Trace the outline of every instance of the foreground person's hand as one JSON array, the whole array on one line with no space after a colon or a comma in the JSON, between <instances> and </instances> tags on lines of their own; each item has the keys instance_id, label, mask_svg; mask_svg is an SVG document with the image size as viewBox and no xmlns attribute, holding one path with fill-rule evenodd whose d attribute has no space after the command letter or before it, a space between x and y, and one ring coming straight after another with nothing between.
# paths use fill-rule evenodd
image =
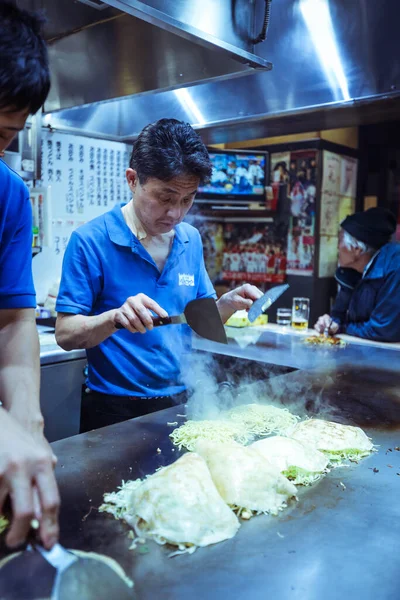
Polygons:
<instances>
[{"instance_id":1,"label":"foreground person's hand","mask_svg":"<svg viewBox=\"0 0 400 600\"><path fill-rule=\"evenodd\" d=\"M239 310L247 310L251 308L252 304L262 296L263 292L253 285L249 284L245 284L228 292L221 296L217 303L221 318L223 322L227 321L233 313Z\"/></svg>"},{"instance_id":2,"label":"foreground person's hand","mask_svg":"<svg viewBox=\"0 0 400 600\"><path fill-rule=\"evenodd\" d=\"M6 498L10 496L12 515L12 522L5 542L11 547L16 547L24 542L30 529L32 519L37 519L39 523L39 536L44 546L49 549L57 542L59 533L58 518L58 513L60 501L53 468L54 462L54 455L47 443L39 443L18 424L4 409L0 409L0 426L1 430L0 449L0 515Z\"/></svg>"},{"instance_id":3,"label":"foreground person's hand","mask_svg":"<svg viewBox=\"0 0 400 600\"><path fill-rule=\"evenodd\" d=\"M144 294L139 293L135 296L129 297L119 309L115 311L114 319L114 323L134 333L138 332L142 333L153 329L152 311L162 318L166 318L169 314L153 300Z\"/></svg>"},{"instance_id":4,"label":"foreground person's hand","mask_svg":"<svg viewBox=\"0 0 400 600\"><path fill-rule=\"evenodd\" d=\"M314 328L318 333L323 334L327 328L329 335L334 335L339 331L339 326L336 322L332 321L332 318L327 313L319 318L317 322L314 326Z\"/></svg>"}]
</instances>

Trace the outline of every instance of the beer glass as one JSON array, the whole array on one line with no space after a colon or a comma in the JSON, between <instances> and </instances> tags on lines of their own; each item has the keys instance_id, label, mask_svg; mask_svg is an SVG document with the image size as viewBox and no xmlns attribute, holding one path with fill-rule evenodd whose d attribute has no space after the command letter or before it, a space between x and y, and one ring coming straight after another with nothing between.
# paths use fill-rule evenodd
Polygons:
<instances>
[{"instance_id":1,"label":"beer glass","mask_svg":"<svg viewBox=\"0 0 400 600\"><path fill-rule=\"evenodd\" d=\"M310 300L307 298L297 297L293 298L292 313L292 327L297 330L305 330L308 328L310 305Z\"/></svg>"}]
</instances>

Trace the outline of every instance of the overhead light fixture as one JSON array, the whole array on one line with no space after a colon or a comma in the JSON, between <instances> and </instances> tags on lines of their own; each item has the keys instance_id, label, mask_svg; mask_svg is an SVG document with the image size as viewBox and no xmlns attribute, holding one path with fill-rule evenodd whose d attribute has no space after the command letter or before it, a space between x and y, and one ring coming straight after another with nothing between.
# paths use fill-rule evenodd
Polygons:
<instances>
[{"instance_id":1,"label":"overhead light fixture","mask_svg":"<svg viewBox=\"0 0 400 600\"><path fill-rule=\"evenodd\" d=\"M192 98L188 89L184 88L179 88L181 89L173 90L178 99L181 105L186 111L190 117L191 122L192 120L192 125L205 125L206 121L203 115L195 102Z\"/></svg>"},{"instance_id":2,"label":"overhead light fixture","mask_svg":"<svg viewBox=\"0 0 400 600\"><path fill-rule=\"evenodd\" d=\"M300 0L300 10L309 31L320 61L331 86L336 92L340 90L343 100L347 101L351 100L349 92L347 79L343 69L336 39L329 7L329 0Z\"/></svg>"}]
</instances>

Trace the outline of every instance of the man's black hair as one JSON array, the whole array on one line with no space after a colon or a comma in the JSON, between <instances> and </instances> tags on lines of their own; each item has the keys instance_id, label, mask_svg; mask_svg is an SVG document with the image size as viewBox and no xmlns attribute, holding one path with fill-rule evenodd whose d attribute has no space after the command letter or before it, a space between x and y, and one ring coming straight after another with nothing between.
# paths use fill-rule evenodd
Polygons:
<instances>
[{"instance_id":1,"label":"man's black hair","mask_svg":"<svg viewBox=\"0 0 400 600\"><path fill-rule=\"evenodd\" d=\"M41 34L43 19L39 16L17 8L7 0L0 0L0 108L12 111L28 110L30 114L36 113L46 100L50 87L50 77L46 44Z\"/></svg>"},{"instance_id":2,"label":"man's black hair","mask_svg":"<svg viewBox=\"0 0 400 600\"><path fill-rule=\"evenodd\" d=\"M189 175L198 176L202 185L211 179L212 165L207 149L199 136L189 124L173 119L161 119L156 122L146 126L139 135L134 145L130 161L130 167L136 171L141 185L151 178L167 181L181 175Z\"/></svg>"}]
</instances>

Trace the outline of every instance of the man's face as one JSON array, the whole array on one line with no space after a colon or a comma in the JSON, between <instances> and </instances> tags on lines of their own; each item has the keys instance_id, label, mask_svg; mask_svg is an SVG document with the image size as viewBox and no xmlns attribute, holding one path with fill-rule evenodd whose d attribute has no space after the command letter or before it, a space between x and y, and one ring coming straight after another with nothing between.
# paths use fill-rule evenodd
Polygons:
<instances>
[{"instance_id":1,"label":"man's face","mask_svg":"<svg viewBox=\"0 0 400 600\"><path fill-rule=\"evenodd\" d=\"M5 150L10 144L19 131L20 131L24 128L29 112L28 110L14 111L9 108L0 109L0 156L3 156Z\"/></svg>"},{"instance_id":2,"label":"man's face","mask_svg":"<svg viewBox=\"0 0 400 600\"><path fill-rule=\"evenodd\" d=\"M140 183L136 173L133 169L128 169L126 173L128 184L134 195L134 204L136 213L149 235L158 235L169 232L183 220L193 203L200 181L198 177L190 175L184 175L176 177L169 181L164 181L154 178L149 178L144 185Z\"/></svg>"},{"instance_id":3,"label":"man's face","mask_svg":"<svg viewBox=\"0 0 400 600\"><path fill-rule=\"evenodd\" d=\"M341 228L339 235L339 243L338 247L339 253L339 265L342 267L352 267L356 263L360 256L361 252L360 248L353 248L349 249L344 243L344 232Z\"/></svg>"}]
</instances>

